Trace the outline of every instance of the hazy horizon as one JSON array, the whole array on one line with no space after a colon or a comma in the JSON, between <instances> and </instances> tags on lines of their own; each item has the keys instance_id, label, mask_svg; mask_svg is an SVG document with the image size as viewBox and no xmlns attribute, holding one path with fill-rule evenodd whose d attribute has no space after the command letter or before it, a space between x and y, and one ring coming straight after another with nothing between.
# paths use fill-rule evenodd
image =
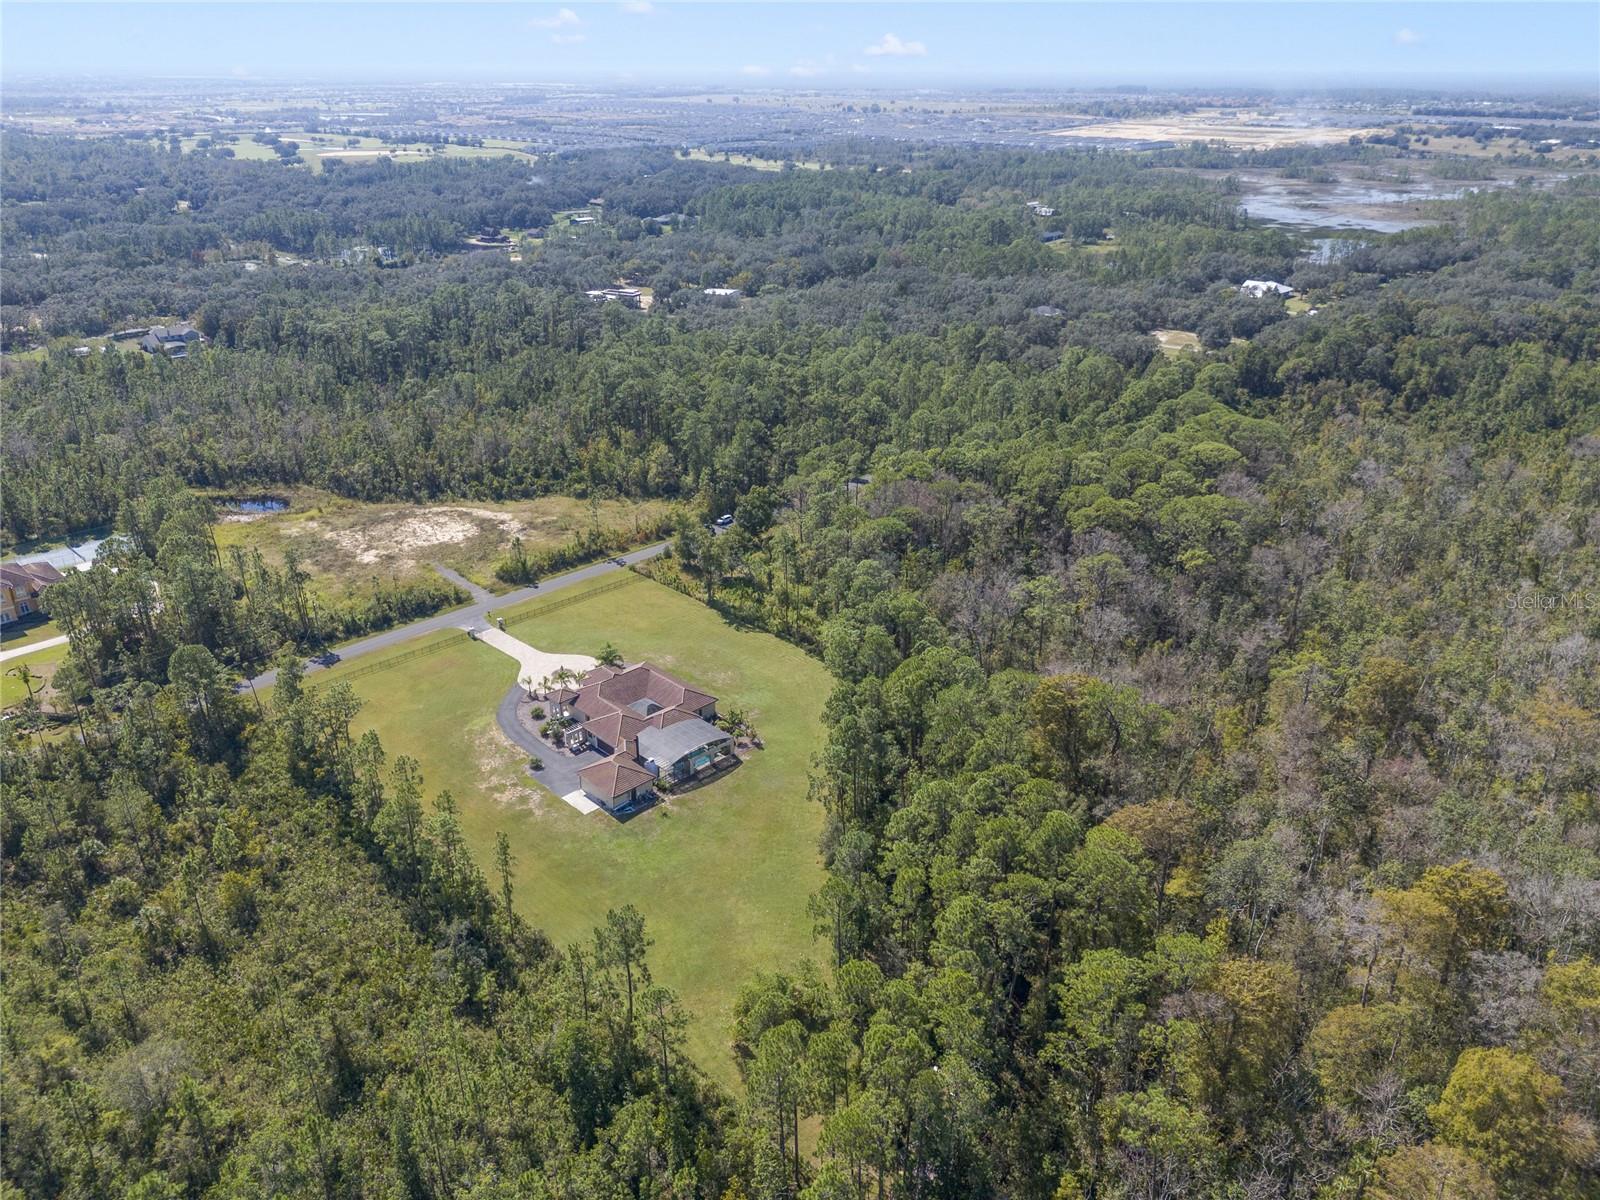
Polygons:
<instances>
[{"instance_id":1,"label":"hazy horizon","mask_svg":"<svg viewBox=\"0 0 1600 1200\"><path fill-rule=\"evenodd\" d=\"M1525 91L1600 91L1600 6L1573 3L1035 4L765 4L671 3L461 4L45 4L10 1L0 6L0 69L7 81L281 84L398 83L676 87L785 91L1222 86L1268 90L1498 88Z\"/></svg>"}]
</instances>

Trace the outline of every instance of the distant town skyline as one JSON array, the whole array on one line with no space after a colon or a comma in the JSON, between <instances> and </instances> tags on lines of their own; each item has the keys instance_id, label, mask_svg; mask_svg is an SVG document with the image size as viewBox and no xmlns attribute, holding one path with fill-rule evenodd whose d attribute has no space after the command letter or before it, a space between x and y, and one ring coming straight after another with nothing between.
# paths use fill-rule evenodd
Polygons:
<instances>
[{"instance_id":1,"label":"distant town skyline","mask_svg":"<svg viewBox=\"0 0 1600 1200\"><path fill-rule=\"evenodd\" d=\"M552 4L36 3L8 0L0 8L0 67L6 77L221 78L269 81L397 80L681 84L758 88L870 88L1228 84L1270 87L1502 85L1600 91L1600 6L1592 3L894 3L675 3L668 0Z\"/></svg>"}]
</instances>

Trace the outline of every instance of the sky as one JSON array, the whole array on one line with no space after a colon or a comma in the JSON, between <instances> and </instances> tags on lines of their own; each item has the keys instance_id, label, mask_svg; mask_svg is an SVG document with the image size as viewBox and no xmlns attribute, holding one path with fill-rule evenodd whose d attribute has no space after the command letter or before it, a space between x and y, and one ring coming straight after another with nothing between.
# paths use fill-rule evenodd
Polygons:
<instances>
[{"instance_id":1,"label":"sky","mask_svg":"<svg viewBox=\"0 0 1600 1200\"><path fill-rule=\"evenodd\" d=\"M696 3L650 0L597 3L78 3L5 0L0 5L0 76L7 80L41 76L200 77L275 80L370 80L649 83L798 88L1151 85L1216 82L1298 87L1356 83L1428 86L1482 82L1600 90L1600 4L1551 2L1325 3L1279 0L1263 3Z\"/></svg>"}]
</instances>

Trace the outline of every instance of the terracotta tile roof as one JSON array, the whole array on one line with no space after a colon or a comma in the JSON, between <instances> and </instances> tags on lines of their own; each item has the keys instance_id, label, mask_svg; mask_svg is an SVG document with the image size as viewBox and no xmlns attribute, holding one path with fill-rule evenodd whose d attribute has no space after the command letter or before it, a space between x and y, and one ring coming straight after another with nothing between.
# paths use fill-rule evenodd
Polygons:
<instances>
[{"instance_id":1,"label":"terracotta tile roof","mask_svg":"<svg viewBox=\"0 0 1600 1200\"><path fill-rule=\"evenodd\" d=\"M24 589L32 593L61 580L65 577L58 569L49 563L40 561L23 564L18 563L0 564L0 580L15 589Z\"/></svg>"},{"instance_id":2,"label":"terracotta tile roof","mask_svg":"<svg viewBox=\"0 0 1600 1200\"><path fill-rule=\"evenodd\" d=\"M715 702L715 697L687 686L649 663L641 663L620 670L600 666L585 675L579 687L575 705L591 718L630 707L640 716L649 715L653 710L683 708L693 715L700 709Z\"/></svg>"},{"instance_id":3,"label":"terracotta tile roof","mask_svg":"<svg viewBox=\"0 0 1600 1200\"><path fill-rule=\"evenodd\" d=\"M653 782L655 776L631 759L621 754L616 754L609 758L590 765L579 771L579 779L585 791L596 797L612 800L642 785Z\"/></svg>"},{"instance_id":4,"label":"terracotta tile roof","mask_svg":"<svg viewBox=\"0 0 1600 1200\"><path fill-rule=\"evenodd\" d=\"M635 737L646 724L645 720L630 712L613 711L594 718L584 724L582 728L608 745L617 746L626 738Z\"/></svg>"}]
</instances>

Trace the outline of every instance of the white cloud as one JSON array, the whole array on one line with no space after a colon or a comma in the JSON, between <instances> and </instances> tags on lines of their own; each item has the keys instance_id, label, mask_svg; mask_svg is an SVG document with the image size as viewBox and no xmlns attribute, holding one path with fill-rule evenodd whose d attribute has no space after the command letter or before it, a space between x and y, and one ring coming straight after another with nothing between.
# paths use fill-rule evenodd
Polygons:
<instances>
[{"instance_id":1,"label":"white cloud","mask_svg":"<svg viewBox=\"0 0 1600 1200\"><path fill-rule=\"evenodd\" d=\"M810 63L797 63L789 68L789 75L797 77L812 77L822 74L826 68Z\"/></svg>"},{"instance_id":2,"label":"white cloud","mask_svg":"<svg viewBox=\"0 0 1600 1200\"><path fill-rule=\"evenodd\" d=\"M570 8L563 7L550 17L530 19L527 24L530 29L562 29L576 27L582 24L581 18Z\"/></svg>"},{"instance_id":3,"label":"white cloud","mask_svg":"<svg viewBox=\"0 0 1600 1200\"><path fill-rule=\"evenodd\" d=\"M879 41L865 48L864 53L871 56L885 56L900 57L923 56L927 53L926 45L919 41L906 41L892 33L886 33Z\"/></svg>"},{"instance_id":4,"label":"white cloud","mask_svg":"<svg viewBox=\"0 0 1600 1200\"><path fill-rule=\"evenodd\" d=\"M1394 36L1394 43L1401 46L1410 46L1422 43L1424 39L1422 35L1409 27L1398 29Z\"/></svg>"},{"instance_id":5,"label":"white cloud","mask_svg":"<svg viewBox=\"0 0 1600 1200\"><path fill-rule=\"evenodd\" d=\"M754 64L749 64L738 68L741 75L756 77L767 76L771 74L770 68L762 65Z\"/></svg>"},{"instance_id":6,"label":"white cloud","mask_svg":"<svg viewBox=\"0 0 1600 1200\"><path fill-rule=\"evenodd\" d=\"M649 0L624 0L621 6L624 12L639 15L649 15L655 11L653 3Z\"/></svg>"}]
</instances>

